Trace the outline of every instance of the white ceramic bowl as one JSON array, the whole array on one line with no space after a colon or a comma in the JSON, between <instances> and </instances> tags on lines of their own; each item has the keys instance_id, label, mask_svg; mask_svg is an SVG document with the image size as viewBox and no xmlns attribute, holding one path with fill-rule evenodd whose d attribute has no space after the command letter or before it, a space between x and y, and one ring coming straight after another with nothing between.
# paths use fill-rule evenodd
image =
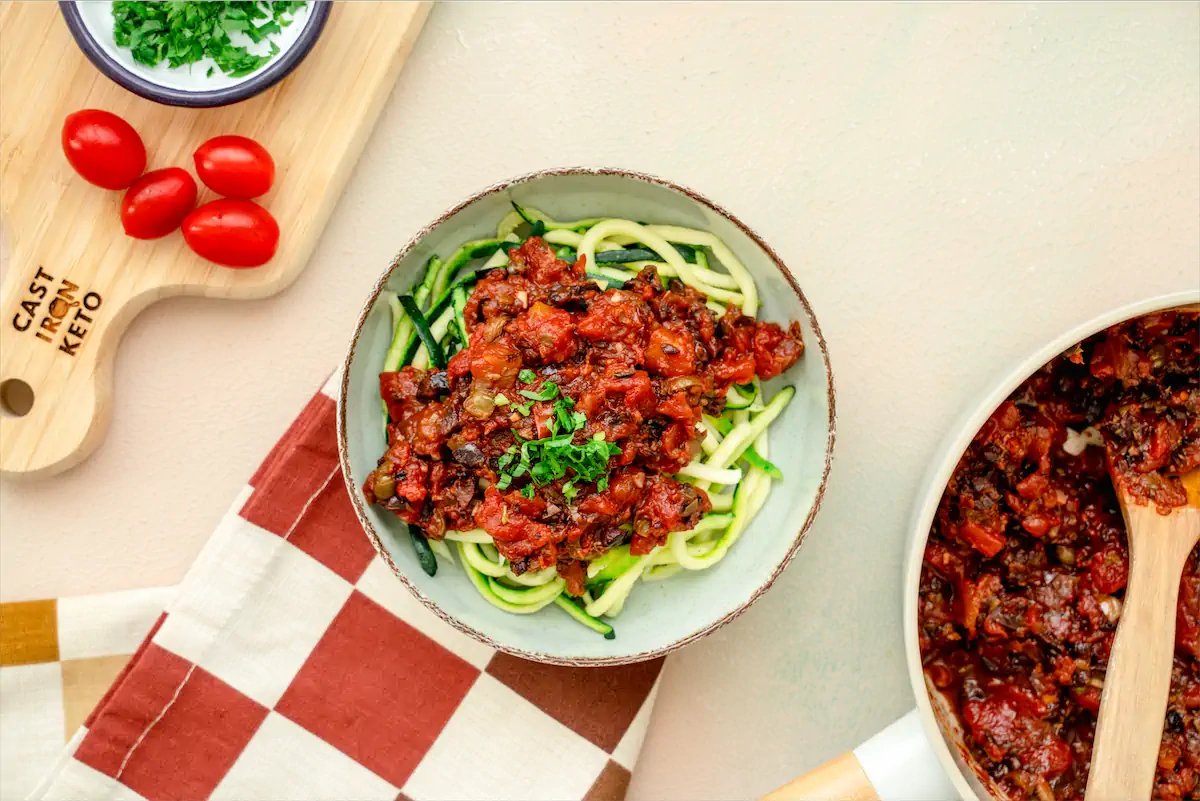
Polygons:
<instances>
[{"instance_id":1,"label":"white ceramic bowl","mask_svg":"<svg viewBox=\"0 0 1200 801\"><path fill-rule=\"evenodd\" d=\"M490 187L464 201L419 232L394 260L373 289L357 323L345 362L338 411L338 434L341 463L358 516L375 547L405 585L438 616L473 637L506 652L543 662L578 665L611 665L651 659L697 639L737 616L768 588L797 551L818 510L831 463L835 425L834 386L826 346L812 309L778 256L757 235L730 214L694 192L653 177L616 170L565 169L540 172ZM805 357L783 376L768 383L768 393L787 383L796 386L796 396L770 431L776 444L770 455L786 477L775 486L764 508L722 562L710 569L637 586L614 624L617 638L606 640L552 607L531 616L510 615L491 606L473 588L460 566L441 563L434 578L421 571L404 525L390 513L363 501L361 485L386 448L380 417L378 377L393 330L385 294L408 290L432 253L445 257L464 241L493 235L498 221L511 209L510 200L535 207L559 219L612 216L699 228L715 233L735 252L756 279L762 300L759 318L780 322L799 320L806 345Z\"/></svg>"},{"instance_id":2,"label":"white ceramic bowl","mask_svg":"<svg viewBox=\"0 0 1200 801\"><path fill-rule=\"evenodd\" d=\"M129 50L116 45L113 32L114 18L111 0L63 0L59 5L65 21L75 40L89 60L107 77L136 94L159 103L188 107L214 107L235 103L261 93L280 81L299 65L317 41L330 14L331 4L322 0L313 0L290 15L292 22L270 39L280 51L254 72L234 78L217 69L214 61L207 56L194 64L172 68L164 62L152 67L136 61ZM268 41L255 43L240 32L231 35L232 43L258 55L266 55L269 51Z\"/></svg>"}]
</instances>

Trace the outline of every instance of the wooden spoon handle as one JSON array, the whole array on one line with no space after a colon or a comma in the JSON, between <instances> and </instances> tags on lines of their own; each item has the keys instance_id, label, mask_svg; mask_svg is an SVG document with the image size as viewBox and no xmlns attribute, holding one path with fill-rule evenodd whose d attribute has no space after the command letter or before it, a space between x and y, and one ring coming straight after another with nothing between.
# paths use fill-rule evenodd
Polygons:
<instances>
[{"instance_id":1,"label":"wooden spoon handle","mask_svg":"<svg viewBox=\"0 0 1200 801\"><path fill-rule=\"evenodd\" d=\"M1165 516L1148 507L1131 507L1125 510L1130 532L1130 568L1123 609L1109 659L1086 793L1086 801L1137 801L1151 797L1169 693L1174 650L1174 632L1181 573L1195 541L1172 529L1191 525L1188 517L1198 512L1190 509ZM1152 515L1144 529L1134 523L1134 515ZM1136 527L1144 533L1138 538L1131 534Z\"/></svg>"},{"instance_id":2,"label":"wooden spoon handle","mask_svg":"<svg viewBox=\"0 0 1200 801\"><path fill-rule=\"evenodd\" d=\"M854 752L847 752L764 796L760 801L811 801L816 798L825 801L879 801L880 797L864 771Z\"/></svg>"}]
</instances>

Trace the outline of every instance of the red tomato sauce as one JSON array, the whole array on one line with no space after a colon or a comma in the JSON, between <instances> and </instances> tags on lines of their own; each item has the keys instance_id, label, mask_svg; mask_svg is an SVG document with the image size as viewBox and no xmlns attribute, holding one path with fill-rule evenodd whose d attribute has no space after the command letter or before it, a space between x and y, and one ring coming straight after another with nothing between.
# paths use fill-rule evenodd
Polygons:
<instances>
[{"instance_id":1,"label":"red tomato sauce","mask_svg":"<svg viewBox=\"0 0 1200 801\"><path fill-rule=\"evenodd\" d=\"M732 306L719 319L699 293L674 279L665 287L653 268L646 268L622 288L603 290L586 277L583 259L572 265L558 259L541 238L531 237L510 253L511 266L492 271L478 282L464 309L470 345L452 358L443 372L408 367L380 375L380 391L389 411L388 449L363 485L366 497L437 540L448 531L484 528L517 573L556 566L571 594L582 594L583 562L622 542L629 542L633 554L644 554L664 543L669 532L692 528L711 505L705 492L672 476L700 453L701 434L695 427L702 413L720 414L729 385L777 375L800 359L804 349L798 322L786 329L745 316ZM518 441L548 438L556 401L568 397L588 420L572 437L581 444L600 434L621 451L609 459L608 484L603 490L594 482L577 484L573 498L564 496L562 479L537 488L531 499L521 493L528 479L519 479L501 491L499 458ZM555 399L529 402L528 416L514 408L522 390L538 391L548 382L557 385ZM533 382L518 379L524 369L536 373ZM497 404L499 394L510 403Z\"/></svg>"},{"instance_id":2,"label":"red tomato sauce","mask_svg":"<svg viewBox=\"0 0 1200 801\"><path fill-rule=\"evenodd\" d=\"M1069 428L1079 433L1091 425L1105 436L1119 480L1138 497L1166 509L1187 503L1177 475L1200 466L1200 315L1166 311L1115 326L1066 351L1021 385L982 427L955 470L943 496L926 548L920 586L919 637L927 677L955 703L975 758L1012 799L1082 798L1086 785L1099 700L1128 572L1126 531L1102 447L1086 447L1076 456L1064 449ZM1181 583L1170 699L1161 741L1154 798L1200 799L1200 547L1191 554Z\"/></svg>"}]
</instances>

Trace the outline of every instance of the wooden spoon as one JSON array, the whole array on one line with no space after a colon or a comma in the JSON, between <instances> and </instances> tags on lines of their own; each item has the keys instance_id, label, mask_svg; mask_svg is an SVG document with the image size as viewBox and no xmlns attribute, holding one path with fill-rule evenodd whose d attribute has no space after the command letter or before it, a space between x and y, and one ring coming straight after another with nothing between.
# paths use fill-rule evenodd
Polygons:
<instances>
[{"instance_id":1,"label":"wooden spoon","mask_svg":"<svg viewBox=\"0 0 1200 801\"><path fill-rule=\"evenodd\" d=\"M1099 710L1085 801L1150 801L1169 694L1174 650L1174 637L1180 581L1188 556L1200 538L1200 470L1194 470L1182 477L1188 493L1188 504L1161 515L1156 507L1127 494L1114 475L1114 480L1127 529L1130 558L1129 575L1119 624L1114 638Z\"/></svg>"}]
</instances>

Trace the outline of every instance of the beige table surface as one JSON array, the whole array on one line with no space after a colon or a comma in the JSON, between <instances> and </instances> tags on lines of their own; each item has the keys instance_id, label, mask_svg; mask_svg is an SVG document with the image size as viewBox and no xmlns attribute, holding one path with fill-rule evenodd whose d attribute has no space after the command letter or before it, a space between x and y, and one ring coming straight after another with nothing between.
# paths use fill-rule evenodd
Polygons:
<instances>
[{"instance_id":1,"label":"beige table surface","mask_svg":"<svg viewBox=\"0 0 1200 801\"><path fill-rule=\"evenodd\" d=\"M710 195L747 220L791 262L828 336L837 381L839 422L836 464L822 512L798 560L769 594L736 623L671 659L632 794L638 797L736 797L757 794L849 747L910 707L898 619L904 523L919 475L950 420L995 371L1067 327L1130 299L1200 286L1200 8L1195 3L1042 5L522 4L444 4L435 9L307 270L291 289L273 299L246 303L177 298L152 307L133 323L116 362L114 417L106 442L86 463L55 479L0 486L0 596L8 600L177 583L238 488L339 358L364 292L411 232L465 195L503 177L551 165L618 165L668 176Z\"/></svg>"}]
</instances>

